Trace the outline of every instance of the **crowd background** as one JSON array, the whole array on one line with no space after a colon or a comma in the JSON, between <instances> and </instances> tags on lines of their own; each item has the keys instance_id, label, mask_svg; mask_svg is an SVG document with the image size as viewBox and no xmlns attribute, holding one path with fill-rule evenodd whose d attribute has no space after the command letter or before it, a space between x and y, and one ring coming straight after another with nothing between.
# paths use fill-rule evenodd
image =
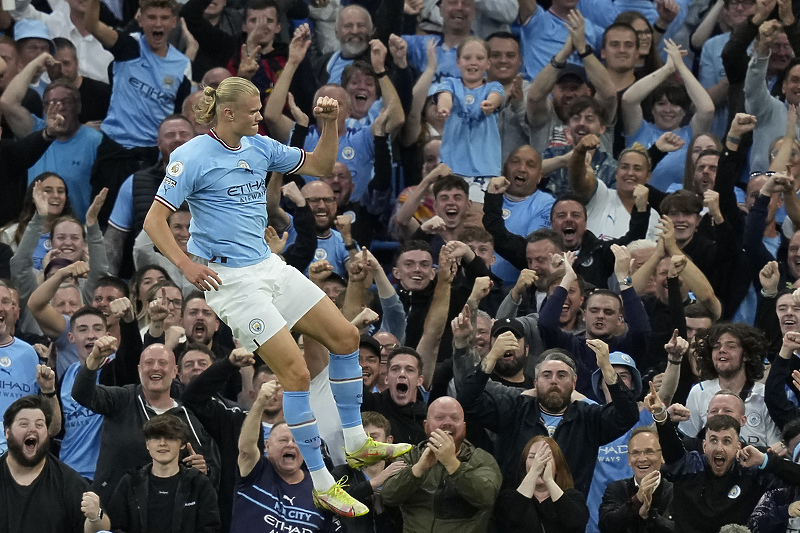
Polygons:
<instances>
[{"instance_id":1,"label":"crowd background","mask_svg":"<svg viewBox=\"0 0 800 533\"><path fill-rule=\"evenodd\" d=\"M0 462L0 532L55 531L445 531L798 531L800 524L800 217L800 25L800 3L792 0L254 0L11 0L0 11L0 166L0 405L5 413ZM333 173L322 178L272 173L232 187L231 195L265 203L270 225L264 236L273 251L316 282L360 331L364 426L375 440L414 444L403 460L361 468L345 461L342 431L328 380L328 352L313 339L297 337L312 376L312 403L322 434L326 459L351 494L371 509L366 517L337 517L314 507L308 476L281 411L282 390L271 370L239 346L193 285L155 247L141 227L158 190L179 180L184 164L169 159L175 148L215 126L199 122L193 111L204 91L233 75L251 80L261 92L260 133L312 152L320 137L311 112L319 96L339 101L339 148ZM168 219L173 236L187 255L193 216L185 205Z\"/></svg>"}]
</instances>

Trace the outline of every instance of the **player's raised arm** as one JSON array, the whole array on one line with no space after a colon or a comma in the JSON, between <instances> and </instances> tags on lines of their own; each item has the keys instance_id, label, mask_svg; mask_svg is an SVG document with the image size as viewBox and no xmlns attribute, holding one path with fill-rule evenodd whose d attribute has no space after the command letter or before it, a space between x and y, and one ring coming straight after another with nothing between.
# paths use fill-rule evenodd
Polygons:
<instances>
[{"instance_id":1,"label":"player's raised arm","mask_svg":"<svg viewBox=\"0 0 800 533\"><path fill-rule=\"evenodd\" d=\"M299 174L321 177L332 173L338 151L338 141L339 135L338 130L339 110L338 101L329 97L319 97L314 110L314 114L321 128L321 134L317 145L313 152L307 153L305 162L299 170Z\"/></svg>"}]
</instances>

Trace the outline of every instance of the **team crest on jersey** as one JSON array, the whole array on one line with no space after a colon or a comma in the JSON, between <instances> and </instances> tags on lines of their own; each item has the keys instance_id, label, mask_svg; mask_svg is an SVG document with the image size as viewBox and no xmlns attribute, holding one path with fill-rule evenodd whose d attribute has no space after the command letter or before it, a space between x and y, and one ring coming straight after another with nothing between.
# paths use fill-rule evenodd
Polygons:
<instances>
[{"instance_id":1,"label":"team crest on jersey","mask_svg":"<svg viewBox=\"0 0 800 533\"><path fill-rule=\"evenodd\" d=\"M243 169L250 170L250 167L246 160L239 160L237 164L238 167Z\"/></svg>"},{"instance_id":2,"label":"team crest on jersey","mask_svg":"<svg viewBox=\"0 0 800 533\"><path fill-rule=\"evenodd\" d=\"M356 222L356 215L354 211L347 211L343 213L343 216L347 216L350 220L351 225L352 224Z\"/></svg>"},{"instance_id":3,"label":"team crest on jersey","mask_svg":"<svg viewBox=\"0 0 800 533\"><path fill-rule=\"evenodd\" d=\"M741 493L741 489L738 485L734 485L731 489L727 495L729 499L736 499Z\"/></svg>"},{"instance_id":4,"label":"team crest on jersey","mask_svg":"<svg viewBox=\"0 0 800 533\"><path fill-rule=\"evenodd\" d=\"M184 169L184 164L180 161L175 161L168 166L167 171L168 175L174 177L178 177L182 173Z\"/></svg>"},{"instance_id":5,"label":"team crest on jersey","mask_svg":"<svg viewBox=\"0 0 800 533\"><path fill-rule=\"evenodd\" d=\"M0 366L4 368L6 368L10 367L12 362L10 358L6 356L2 356L4 357L0 357Z\"/></svg>"},{"instance_id":6,"label":"team crest on jersey","mask_svg":"<svg viewBox=\"0 0 800 533\"><path fill-rule=\"evenodd\" d=\"M323 260L327 259L327 251L323 248L317 248L315 252L315 260Z\"/></svg>"},{"instance_id":7,"label":"team crest on jersey","mask_svg":"<svg viewBox=\"0 0 800 533\"><path fill-rule=\"evenodd\" d=\"M342 153L342 157L347 160L350 160L354 158L355 154L355 152L353 148L349 146L343 148Z\"/></svg>"},{"instance_id":8,"label":"team crest on jersey","mask_svg":"<svg viewBox=\"0 0 800 533\"><path fill-rule=\"evenodd\" d=\"M174 86L175 82L175 78L171 75L167 75L162 79L162 84L166 87L170 87Z\"/></svg>"},{"instance_id":9,"label":"team crest on jersey","mask_svg":"<svg viewBox=\"0 0 800 533\"><path fill-rule=\"evenodd\" d=\"M249 325L249 329L251 333L257 335L263 332L265 327L263 320L257 318L250 321Z\"/></svg>"},{"instance_id":10,"label":"team crest on jersey","mask_svg":"<svg viewBox=\"0 0 800 533\"><path fill-rule=\"evenodd\" d=\"M756 413L751 413L747 415L747 425L752 426L750 427L755 427L759 426L762 422L762 418L760 414Z\"/></svg>"},{"instance_id":11,"label":"team crest on jersey","mask_svg":"<svg viewBox=\"0 0 800 533\"><path fill-rule=\"evenodd\" d=\"M511 212L509 209L505 208L503 209L502 210L502 217L505 221L506 220L510 217Z\"/></svg>"},{"instance_id":12,"label":"team crest on jersey","mask_svg":"<svg viewBox=\"0 0 800 533\"><path fill-rule=\"evenodd\" d=\"M475 101L475 99L473 95L471 94L467 94L465 97L465 103L468 105L472 105Z\"/></svg>"}]
</instances>

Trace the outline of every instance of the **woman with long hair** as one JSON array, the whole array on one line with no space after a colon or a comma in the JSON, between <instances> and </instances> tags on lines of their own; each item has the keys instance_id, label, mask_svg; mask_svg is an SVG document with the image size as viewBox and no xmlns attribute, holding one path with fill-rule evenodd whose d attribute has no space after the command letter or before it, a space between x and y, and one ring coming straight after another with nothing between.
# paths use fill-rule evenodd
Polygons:
<instances>
[{"instance_id":1,"label":"woman with long hair","mask_svg":"<svg viewBox=\"0 0 800 533\"><path fill-rule=\"evenodd\" d=\"M11 247L12 251L16 251L23 234L33 216L36 211L36 206L33 199L33 189L36 183L43 182L44 192L47 197L48 211L43 232L39 238L39 242L33 256L34 268L42 271L42 263L45 256L50 249L50 234L54 221L64 215L75 216L69 199L67 185L59 175L53 172L44 172L34 178L27 188L21 212L16 222L11 223L0 229L0 242L7 244Z\"/></svg>"},{"instance_id":2,"label":"woman with long hair","mask_svg":"<svg viewBox=\"0 0 800 533\"><path fill-rule=\"evenodd\" d=\"M552 438L540 435L531 439L526 445L520 458L518 479L520 484L515 488L504 489L499 495L495 507L495 523L498 531L506 533L542 533L546 532L579 533L584 531L589 519L589 512L584 495L574 488L573 479L563 453L558 445Z\"/></svg>"}]
</instances>

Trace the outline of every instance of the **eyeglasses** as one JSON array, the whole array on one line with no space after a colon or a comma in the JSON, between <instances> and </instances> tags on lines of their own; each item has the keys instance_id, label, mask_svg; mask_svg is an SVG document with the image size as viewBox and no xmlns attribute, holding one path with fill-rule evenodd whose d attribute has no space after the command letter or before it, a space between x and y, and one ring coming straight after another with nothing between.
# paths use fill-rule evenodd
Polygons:
<instances>
[{"instance_id":1,"label":"eyeglasses","mask_svg":"<svg viewBox=\"0 0 800 533\"><path fill-rule=\"evenodd\" d=\"M310 204L318 204L320 203L331 204L335 203L335 198L333 197L311 197L306 199L307 203Z\"/></svg>"},{"instance_id":2,"label":"eyeglasses","mask_svg":"<svg viewBox=\"0 0 800 533\"><path fill-rule=\"evenodd\" d=\"M643 457L654 457L661 453L661 449L647 449L641 450L629 451L629 455L634 458Z\"/></svg>"},{"instance_id":3,"label":"eyeglasses","mask_svg":"<svg viewBox=\"0 0 800 533\"><path fill-rule=\"evenodd\" d=\"M181 308L183 303L182 299L176 299L178 298L174 299L166 299L166 305L171 305L176 308ZM161 301L160 297L149 301L150 304L154 301Z\"/></svg>"},{"instance_id":4,"label":"eyeglasses","mask_svg":"<svg viewBox=\"0 0 800 533\"><path fill-rule=\"evenodd\" d=\"M762 176L771 177L777 173L776 171L753 171L749 173L751 178Z\"/></svg>"},{"instance_id":5,"label":"eyeglasses","mask_svg":"<svg viewBox=\"0 0 800 533\"><path fill-rule=\"evenodd\" d=\"M382 344L381 346L381 350L393 351L401 347L401 345L397 343L392 343L388 344Z\"/></svg>"}]
</instances>

